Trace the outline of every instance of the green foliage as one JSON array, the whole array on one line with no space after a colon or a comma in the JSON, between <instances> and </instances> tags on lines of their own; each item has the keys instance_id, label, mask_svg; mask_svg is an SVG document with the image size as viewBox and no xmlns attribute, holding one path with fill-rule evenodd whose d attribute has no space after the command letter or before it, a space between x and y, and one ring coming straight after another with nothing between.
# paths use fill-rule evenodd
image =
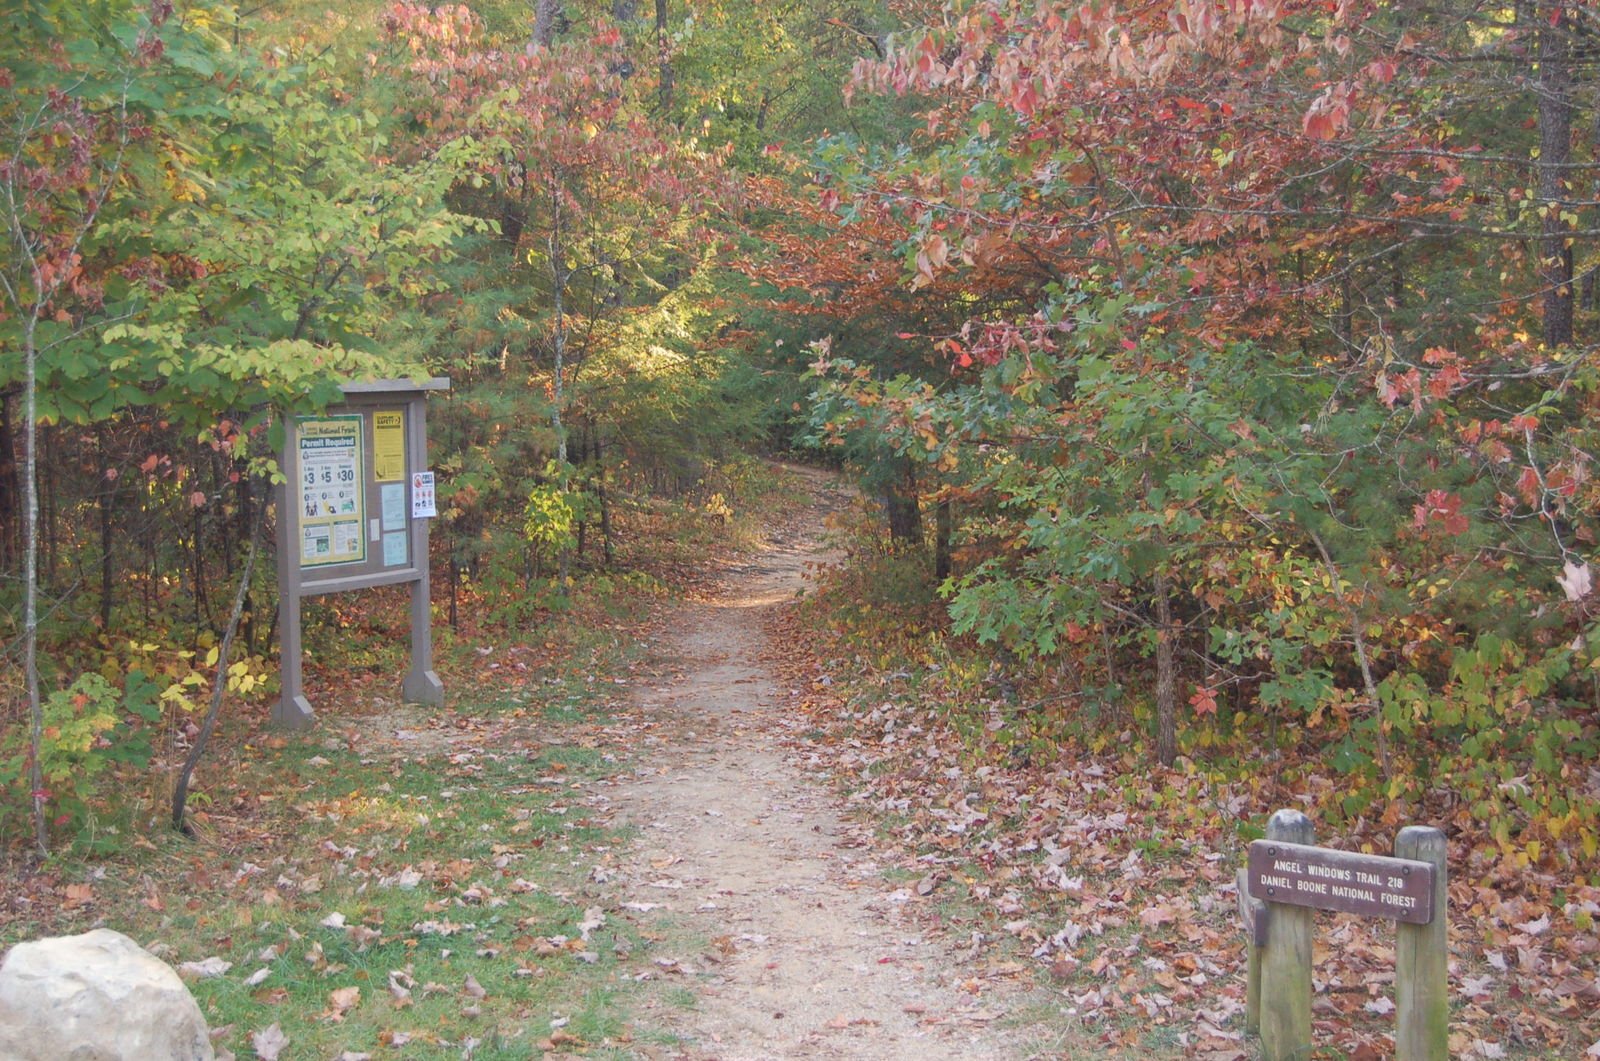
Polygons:
<instances>
[{"instance_id":1,"label":"green foliage","mask_svg":"<svg viewBox=\"0 0 1600 1061\"><path fill-rule=\"evenodd\" d=\"M817 367L816 437L878 448L957 480L969 502L964 516L969 562L945 588L953 630L1025 661L1087 656L1092 645L1149 658L1159 636L1149 593L1158 578L1181 589L1174 606L1192 706L1184 744L1196 755L1220 744L1206 718L1220 684L1242 689L1253 707L1293 727L1322 731L1346 780L1343 813L1360 815L1376 802L1422 801L1441 784L1492 809L1509 858L1550 848L1549 834L1595 837L1595 803L1558 797L1572 762L1593 756L1600 733L1587 712L1592 682L1573 667L1574 613L1549 605L1547 583L1528 581L1542 549L1508 502L1516 489L1484 465L1460 461L1456 423L1480 424L1490 416L1461 395L1438 426L1419 422L1414 409L1336 400L1338 381L1306 381L1304 364L1252 342L1195 347L1176 326L1151 324L1152 310L1090 284L1054 287L1042 313L1060 324L1049 347L1021 347L973 376L937 386L904 374L882 378L869 366L824 350ZM1577 429L1575 394L1541 404L1541 428ZM1481 560L1490 549L1509 550L1498 563Z\"/></svg>"},{"instance_id":2,"label":"green foliage","mask_svg":"<svg viewBox=\"0 0 1600 1061\"><path fill-rule=\"evenodd\" d=\"M523 532L525 539L542 561L551 562L561 553L575 547L578 507L574 502L574 496L562 483L548 483L536 486L529 493L524 511Z\"/></svg>"},{"instance_id":3,"label":"green foliage","mask_svg":"<svg viewBox=\"0 0 1600 1061\"><path fill-rule=\"evenodd\" d=\"M852 65L862 56L871 55L897 24L887 4L873 0L850 0L822 5L802 0L718 0L688 9L672 23L674 92L673 117L686 133L708 144L727 145L738 168L754 172L774 165L765 148L774 143L801 142L828 132L846 117L845 91ZM873 124L878 100L859 101L851 120L856 127Z\"/></svg>"},{"instance_id":4,"label":"green foliage","mask_svg":"<svg viewBox=\"0 0 1600 1061\"><path fill-rule=\"evenodd\" d=\"M40 760L49 817L54 827L72 836L84 831L96 816L95 803L101 784L116 767L144 768L152 757L148 726L161 718L156 688L142 672L130 673L125 691L119 693L102 675L84 674L66 688L51 693L44 701L44 735ZM28 791L27 746L20 728L0 739L0 826L21 827L30 813L31 799Z\"/></svg>"},{"instance_id":5,"label":"green foliage","mask_svg":"<svg viewBox=\"0 0 1600 1061\"><path fill-rule=\"evenodd\" d=\"M0 59L18 86L0 120L40 174L67 177L74 163L47 138L39 114L76 127L90 164L83 208L51 211L30 197L15 197L8 230L27 242L10 267L8 288L24 301L47 297L35 340L40 356L41 415L48 420L92 422L147 403L199 430L225 411L324 405L340 380L416 371L377 353L371 335L391 304L423 297L439 283L427 268L474 222L442 209L442 198L476 148L466 139L446 144L414 166L377 162L387 136L377 115L351 104L352 85L338 72L336 50L264 60L229 43L220 12L201 6L184 19L154 23L135 9L112 5L79 27L71 5L37 5L13 16L13 34ZM39 256L84 225L80 256L57 262ZM71 284L34 292L30 261L41 263L44 276L75 270ZM79 40L65 67L41 58L58 39ZM0 342L12 342L27 317L8 314L0 323ZM9 361L0 382L10 380L17 366Z\"/></svg>"}]
</instances>

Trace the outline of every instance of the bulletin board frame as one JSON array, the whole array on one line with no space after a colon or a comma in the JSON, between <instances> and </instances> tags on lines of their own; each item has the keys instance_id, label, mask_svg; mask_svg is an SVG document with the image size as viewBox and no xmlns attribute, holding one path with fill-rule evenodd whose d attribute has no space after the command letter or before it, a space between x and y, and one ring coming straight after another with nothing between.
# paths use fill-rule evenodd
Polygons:
<instances>
[{"instance_id":1,"label":"bulletin board frame","mask_svg":"<svg viewBox=\"0 0 1600 1061\"><path fill-rule=\"evenodd\" d=\"M342 402L319 414L292 418L287 424L280 464L285 481L276 488L281 694L272 714L275 723L299 730L312 726L316 716L303 688L302 600L311 596L401 584L411 585L410 665L401 685L405 701L440 706L444 699L442 684L432 669L428 547L432 494L413 485L431 480L426 453L426 398L449 389L449 379L438 377L425 380L383 380L344 384Z\"/></svg>"}]
</instances>

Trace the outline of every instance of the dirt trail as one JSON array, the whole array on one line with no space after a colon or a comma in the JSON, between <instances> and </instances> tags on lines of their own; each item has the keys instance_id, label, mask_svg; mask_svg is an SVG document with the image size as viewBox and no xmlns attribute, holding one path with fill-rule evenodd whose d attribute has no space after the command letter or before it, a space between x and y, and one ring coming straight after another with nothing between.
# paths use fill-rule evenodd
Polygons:
<instances>
[{"instance_id":1,"label":"dirt trail","mask_svg":"<svg viewBox=\"0 0 1600 1061\"><path fill-rule=\"evenodd\" d=\"M808 475L820 502L804 520L775 534L755 561L734 568L713 598L678 606L653 649L662 679L635 693L634 710L646 720L634 774L607 793L613 813L640 829L640 841L612 884L622 908L671 920L713 943L709 952L664 965L665 973L696 993L692 1005L662 1007L649 1019L684 1038L662 1055L706 1061L754 1061L767 1058L972 1059L1031 1057L1023 1031L1005 1021L1007 1004L987 981L975 993L954 952L905 916L911 884L888 883L866 839L842 817L824 779L810 776L785 753L784 738L806 723L785 706L785 693L761 659L767 650L764 618L797 598L808 566L826 558L819 540L825 511L844 501L831 479Z\"/></svg>"}]
</instances>

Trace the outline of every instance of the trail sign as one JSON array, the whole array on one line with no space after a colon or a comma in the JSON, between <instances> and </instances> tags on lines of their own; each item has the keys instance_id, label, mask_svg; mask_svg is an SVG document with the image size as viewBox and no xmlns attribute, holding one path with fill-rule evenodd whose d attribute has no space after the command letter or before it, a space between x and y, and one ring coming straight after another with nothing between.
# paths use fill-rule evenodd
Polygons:
<instances>
[{"instance_id":1,"label":"trail sign","mask_svg":"<svg viewBox=\"0 0 1600 1061\"><path fill-rule=\"evenodd\" d=\"M273 721L294 728L309 727L315 716L302 685L301 600L307 596L397 584L411 585L411 666L402 683L402 696L411 703L442 704L444 688L432 669L427 519L435 514L433 475L426 466L425 400L428 393L449 389L449 379L436 378L424 381L397 380L347 384L343 389L345 402L321 415L296 418L289 423L280 463L287 482L276 490L281 696L272 713Z\"/></svg>"},{"instance_id":2,"label":"trail sign","mask_svg":"<svg viewBox=\"0 0 1600 1061\"><path fill-rule=\"evenodd\" d=\"M1425 925L1433 919L1433 865L1409 859L1370 855L1273 840L1252 841L1248 858L1249 895L1266 901L1388 919Z\"/></svg>"},{"instance_id":3,"label":"trail sign","mask_svg":"<svg viewBox=\"0 0 1600 1061\"><path fill-rule=\"evenodd\" d=\"M1265 839L1251 843L1247 863L1237 874L1239 910L1247 938L1245 1031L1260 1036L1264 1061L1300 1061L1312 1053L1313 908L1397 920L1394 989L1397 1061L1446 1061L1448 1054L1447 844L1441 829L1408 825L1396 836L1395 857L1365 855L1315 846L1313 822L1298 810L1282 809L1269 818Z\"/></svg>"}]
</instances>

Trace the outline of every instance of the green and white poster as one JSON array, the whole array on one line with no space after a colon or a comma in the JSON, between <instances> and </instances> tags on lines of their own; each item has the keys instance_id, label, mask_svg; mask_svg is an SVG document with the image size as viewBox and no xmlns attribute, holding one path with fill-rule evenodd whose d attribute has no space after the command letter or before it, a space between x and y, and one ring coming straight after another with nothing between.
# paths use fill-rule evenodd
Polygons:
<instances>
[{"instance_id":1,"label":"green and white poster","mask_svg":"<svg viewBox=\"0 0 1600 1061\"><path fill-rule=\"evenodd\" d=\"M362 417L356 414L321 418L304 418L297 420L297 453L301 536L300 563L301 568L365 561L364 500Z\"/></svg>"}]
</instances>

